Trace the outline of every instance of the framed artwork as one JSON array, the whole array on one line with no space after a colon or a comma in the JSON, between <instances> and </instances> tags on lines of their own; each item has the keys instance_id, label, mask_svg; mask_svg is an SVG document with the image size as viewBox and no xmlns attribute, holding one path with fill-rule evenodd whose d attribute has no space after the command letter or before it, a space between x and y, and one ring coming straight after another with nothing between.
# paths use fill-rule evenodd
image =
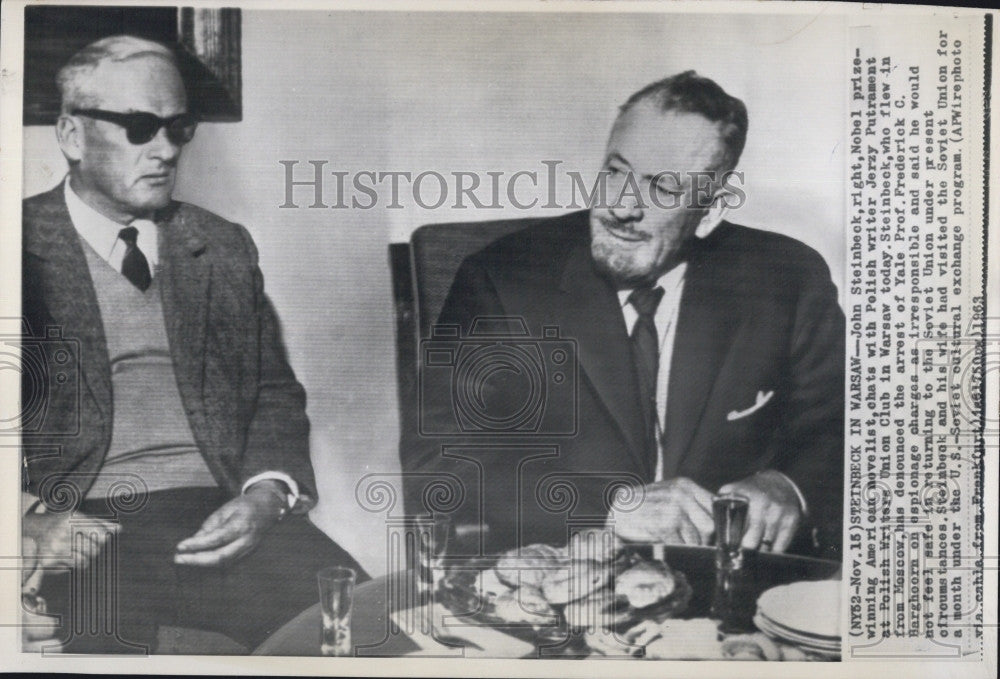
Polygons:
<instances>
[{"instance_id":1,"label":"framed artwork","mask_svg":"<svg viewBox=\"0 0 1000 679\"><path fill-rule=\"evenodd\" d=\"M86 6L30 6L25 8L24 125L51 125L59 115L59 95L55 81L58 70L74 53L91 42L110 35L129 34L158 41L175 48L188 91L190 108L208 122L233 122L242 120L241 40L241 10L233 8Z\"/></svg>"}]
</instances>

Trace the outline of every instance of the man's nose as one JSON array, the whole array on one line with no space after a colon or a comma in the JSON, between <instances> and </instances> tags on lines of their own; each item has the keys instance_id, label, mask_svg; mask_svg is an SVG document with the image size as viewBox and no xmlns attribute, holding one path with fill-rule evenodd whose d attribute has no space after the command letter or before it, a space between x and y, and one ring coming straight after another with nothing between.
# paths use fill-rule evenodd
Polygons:
<instances>
[{"instance_id":1,"label":"man's nose","mask_svg":"<svg viewBox=\"0 0 1000 679\"><path fill-rule=\"evenodd\" d=\"M164 162L171 163L175 162L178 158L180 154L182 146L175 143L169 139L166 127L161 127L153 138L147 144L147 153L150 157L158 159Z\"/></svg>"},{"instance_id":2,"label":"man's nose","mask_svg":"<svg viewBox=\"0 0 1000 679\"><path fill-rule=\"evenodd\" d=\"M615 218L622 222L639 221L643 218L643 206L638 197L630 194L618 196L610 206L610 211Z\"/></svg>"}]
</instances>

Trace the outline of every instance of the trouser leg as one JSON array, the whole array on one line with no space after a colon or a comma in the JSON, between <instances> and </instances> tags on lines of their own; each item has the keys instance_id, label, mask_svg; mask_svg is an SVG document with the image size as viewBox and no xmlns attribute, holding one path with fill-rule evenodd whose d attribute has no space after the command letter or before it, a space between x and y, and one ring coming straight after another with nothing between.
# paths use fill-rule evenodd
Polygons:
<instances>
[{"instance_id":1,"label":"trouser leg","mask_svg":"<svg viewBox=\"0 0 1000 679\"><path fill-rule=\"evenodd\" d=\"M290 516L270 529L254 551L225 567L208 569L195 567L184 567L180 575L180 586L188 603L184 611L189 620L180 624L194 624L221 632L250 648L256 647L285 623L318 601L317 571L323 567L337 565L354 568L358 574L358 583L370 579L353 558L303 516Z\"/></svg>"},{"instance_id":2,"label":"trouser leg","mask_svg":"<svg viewBox=\"0 0 1000 679\"><path fill-rule=\"evenodd\" d=\"M60 640L66 653L154 653L158 626L174 623L178 616L177 607L179 603L177 569L172 562L175 543L194 533L208 514L221 503L223 496L218 489L183 489L149 494L131 510L111 514L105 500L83 502L73 522L78 541L85 547L84 534L94 530L86 517L112 518L121 525L119 530L106 538L103 549L88 560L85 567L47 574L43 580L41 594L48 604L49 612L60 616Z\"/></svg>"}]
</instances>

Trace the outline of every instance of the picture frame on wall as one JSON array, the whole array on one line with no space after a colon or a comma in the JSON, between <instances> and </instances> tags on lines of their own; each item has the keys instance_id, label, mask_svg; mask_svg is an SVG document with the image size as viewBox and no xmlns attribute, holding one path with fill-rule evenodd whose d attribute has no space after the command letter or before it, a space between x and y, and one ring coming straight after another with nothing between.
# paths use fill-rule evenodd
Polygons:
<instances>
[{"instance_id":1,"label":"picture frame on wall","mask_svg":"<svg viewBox=\"0 0 1000 679\"><path fill-rule=\"evenodd\" d=\"M158 41L173 47L176 51L188 91L189 105L205 122L239 122L242 118L241 9L235 8L109 6L32 6L25 8L25 60L23 121L25 125L51 125L59 115L59 95L55 80L59 67L80 48L105 36L125 33Z\"/></svg>"}]
</instances>

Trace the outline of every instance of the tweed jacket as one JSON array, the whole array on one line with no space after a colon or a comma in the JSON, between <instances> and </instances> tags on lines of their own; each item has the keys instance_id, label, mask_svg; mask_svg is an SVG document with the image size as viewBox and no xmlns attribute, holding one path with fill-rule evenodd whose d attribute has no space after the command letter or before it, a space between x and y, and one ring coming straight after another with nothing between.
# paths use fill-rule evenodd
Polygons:
<instances>
[{"instance_id":1,"label":"tweed jacket","mask_svg":"<svg viewBox=\"0 0 1000 679\"><path fill-rule=\"evenodd\" d=\"M246 229L193 205L175 201L156 215L160 233L160 288L168 341L180 395L195 440L218 484L236 496L245 481L264 471L281 471L296 480L303 499L316 497L308 444L309 424L305 411L305 394L287 361L276 316L264 290L256 249ZM79 236L70 219L61 185L23 201L22 313L25 324L25 365L38 368L22 371L24 489L52 506L60 506L87 493L110 445L114 419L110 363L99 306ZM297 511L308 510L309 500L297 503ZM155 426L156 413L150 413L150 426Z\"/></svg>"}]
</instances>

